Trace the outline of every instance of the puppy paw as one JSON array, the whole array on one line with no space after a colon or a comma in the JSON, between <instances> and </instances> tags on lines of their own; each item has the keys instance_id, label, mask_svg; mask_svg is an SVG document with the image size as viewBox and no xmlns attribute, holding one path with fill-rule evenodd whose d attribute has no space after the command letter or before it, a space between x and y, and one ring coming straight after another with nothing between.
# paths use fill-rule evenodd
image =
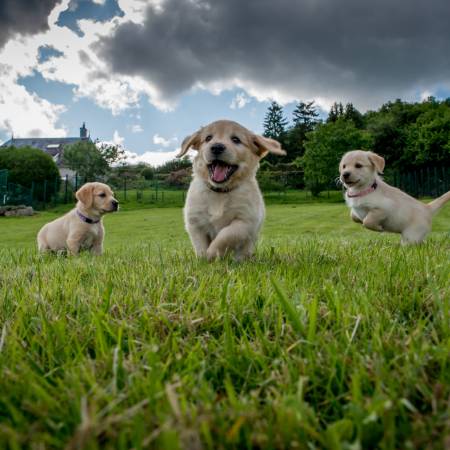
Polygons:
<instances>
[{"instance_id":1,"label":"puppy paw","mask_svg":"<svg viewBox=\"0 0 450 450\"><path fill-rule=\"evenodd\" d=\"M219 258L219 256L218 252L214 250L215 251L208 250L206 254L206 260L209 262L211 262Z\"/></svg>"},{"instance_id":2,"label":"puppy paw","mask_svg":"<svg viewBox=\"0 0 450 450\"><path fill-rule=\"evenodd\" d=\"M373 221L364 220L363 223L363 225L364 227L373 231L381 232L385 230L384 229L383 226L378 223L374 223Z\"/></svg>"},{"instance_id":3,"label":"puppy paw","mask_svg":"<svg viewBox=\"0 0 450 450\"><path fill-rule=\"evenodd\" d=\"M243 253L239 252L235 252L234 257L234 261L239 263L250 259L252 258L253 254L248 252Z\"/></svg>"},{"instance_id":4,"label":"puppy paw","mask_svg":"<svg viewBox=\"0 0 450 450\"><path fill-rule=\"evenodd\" d=\"M222 258L224 255L220 250L212 246L210 246L207 251L206 254L206 258L208 262L211 262L218 259Z\"/></svg>"}]
</instances>

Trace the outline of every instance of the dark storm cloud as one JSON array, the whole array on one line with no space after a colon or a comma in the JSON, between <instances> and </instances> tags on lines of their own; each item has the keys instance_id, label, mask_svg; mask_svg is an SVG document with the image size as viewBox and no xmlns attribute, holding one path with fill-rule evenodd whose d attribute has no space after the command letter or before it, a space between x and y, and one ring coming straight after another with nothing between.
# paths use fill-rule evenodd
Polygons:
<instances>
[{"instance_id":1,"label":"dark storm cloud","mask_svg":"<svg viewBox=\"0 0 450 450\"><path fill-rule=\"evenodd\" d=\"M59 0L0 0L0 49L14 34L24 35L35 34L48 28L47 20L50 13Z\"/></svg>"},{"instance_id":2,"label":"dark storm cloud","mask_svg":"<svg viewBox=\"0 0 450 450\"><path fill-rule=\"evenodd\" d=\"M114 35L100 42L100 52L115 72L131 75L141 75L153 83L166 98L172 98L199 82L223 81L235 78L249 80L260 89L276 89L286 94L305 97L322 96L345 100L351 99L363 106L387 98L448 81L450 76L450 2L446 0L416 0L400 1L384 0L369 2L358 0L209 0L165 0L162 13L153 7L147 9L144 26L131 23L123 23Z\"/></svg>"}]
</instances>

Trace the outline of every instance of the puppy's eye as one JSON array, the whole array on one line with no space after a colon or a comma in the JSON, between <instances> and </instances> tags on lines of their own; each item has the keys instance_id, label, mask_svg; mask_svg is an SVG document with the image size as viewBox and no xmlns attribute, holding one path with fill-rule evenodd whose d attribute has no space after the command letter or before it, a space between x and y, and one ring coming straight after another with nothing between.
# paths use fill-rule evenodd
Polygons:
<instances>
[{"instance_id":1,"label":"puppy's eye","mask_svg":"<svg viewBox=\"0 0 450 450\"><path fill-rule=\"evenodd\" d=\"M99 196L100 197L104 198L105 196L106 198L106 194L104 193L100 193Z\"/></svg>"},{"instance_id":2,"label":"puppy's eye","mask_svg":"<svg viewBox=\"0 0 450 450\"><path fill-rule=\"evenodd\" d=\"M355 166L355 168L359 169L363 167L360 163L356 163Z\"/></svg>"},{"instance_id":3,"label":"puppy's eye","mask_svg":"<svg viewBox=\"0 0 450 450\"><path fill-rule=\"evenodd\" d=\"M207 137L206 135L205 141L207 142L211 141L212 137L212 135L208 135Z\"/></svg>"},{"instance_id":4,"label":"puppy's eye","mask_svg":"<svg viewBox=\"0 0 450 450\"><path fill-rule=\"evenodd\" d=\"M241 140L236 136L232 136L231 138L232 142L234 142L236 144L240 144L241 142Z\"/></svg>"},{"instance_id":5,"label":"puppy's eye","mask_svg":"<svg viewBox=\"0 0 450 450\"><path fill-rule=\"evenodd\" d=\"M346 167L345 163L343 166L343 169L347 168Z\"/></svg>"}]
</instances>

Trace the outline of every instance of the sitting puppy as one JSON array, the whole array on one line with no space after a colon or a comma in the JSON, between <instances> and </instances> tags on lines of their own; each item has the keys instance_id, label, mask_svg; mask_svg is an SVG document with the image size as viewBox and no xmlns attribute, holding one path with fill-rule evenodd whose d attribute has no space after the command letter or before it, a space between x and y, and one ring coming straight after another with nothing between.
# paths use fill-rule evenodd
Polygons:
<instances>
[{"instance_id":1,"label":"sitting puppy","mask_svg":"<svg viewBox=\"0 0 450 450\"><path fill-rule=\"evenodd\" d=\"M190 147L198 151L193 163L193 178L188 191L184 211L185 225L197 255L211 260L222 257L228 252L234 252L235 260L242 260L252 255L259 231L265 215L263 199L256 180L256 175L260 159L270 153L284 156L285 152L277 141L254 134L236 122L221 120L210 124L184 139L178 157L183 156Z\"/></svg>"},{"instance_id":2,"label":"sitting puppy","mask_svg":"<svg viewBox=\"0 0 450 450\"><path fill-rule=\"evenodd\" d=\"M93 254L100 255L103 251L104 228L102 222L102 217L104 213L118 211L118 202L113 196L113 192L106 184L95 182L84 184L76 193L77 203L76 208L72 210L63 216L43 226L39 232L37 238L39 251L43 252L48 250L53 251L66 250L73 255L77 255L81 249L85 249L90 250Z\"/></svg>"},{"instance_id":3,"label":"sitting puppy","mask_svg":"<svg viewBox=\"0 0 450 450\"><path fill-rule=\"evenodd\" d=\"M354 221L363 224L366 228L376 231L384 231L401 233L402 237L401 244L421 243L431 230L432 218L446 202L450 200L450 191L428 204L424 204L398 189L383 182L381 177L385 164L383 157L369 151L355 150L347 153L343 156L339 166L340 174L340 179L347 189L345 196L346 202L351 209L351 216Z\"/></svg>"}]
</instances>

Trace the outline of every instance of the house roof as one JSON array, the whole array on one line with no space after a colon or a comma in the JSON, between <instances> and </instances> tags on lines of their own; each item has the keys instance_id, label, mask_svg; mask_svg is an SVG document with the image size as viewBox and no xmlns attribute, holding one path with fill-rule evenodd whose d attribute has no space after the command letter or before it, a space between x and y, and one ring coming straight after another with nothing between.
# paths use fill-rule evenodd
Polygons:
<instances>
[{"instance_id":1,"label":"house roof","mask_svg":"<svg viewBox=\"0 0 450 450\"><path fill-rule=\"evenodd\" d=\"M60 146L73 144L83 139L79 137L65 137L61 138L12 138L4 143L3 142L2 147L8 147L13 146L18 148L28 146L40 149L48 153L53 154L49 150L59 149L57 148Z\"/></svg>"},{"instance_id":2,"label":"house roof","mask_svg":"<svg viewBox=\"0 0 450 450\"><path fill-rule=\"evenodd\" d=\"M91 141L89 137L84 138L78 137L63 137L61 138L12 138L1 145L0 147L13 147L19 148L28 146L39 149L50 155L58 166L63 166L63 160L62 155L64 146L76 143L82 141Z\"/></svg>"}]
</instances>

